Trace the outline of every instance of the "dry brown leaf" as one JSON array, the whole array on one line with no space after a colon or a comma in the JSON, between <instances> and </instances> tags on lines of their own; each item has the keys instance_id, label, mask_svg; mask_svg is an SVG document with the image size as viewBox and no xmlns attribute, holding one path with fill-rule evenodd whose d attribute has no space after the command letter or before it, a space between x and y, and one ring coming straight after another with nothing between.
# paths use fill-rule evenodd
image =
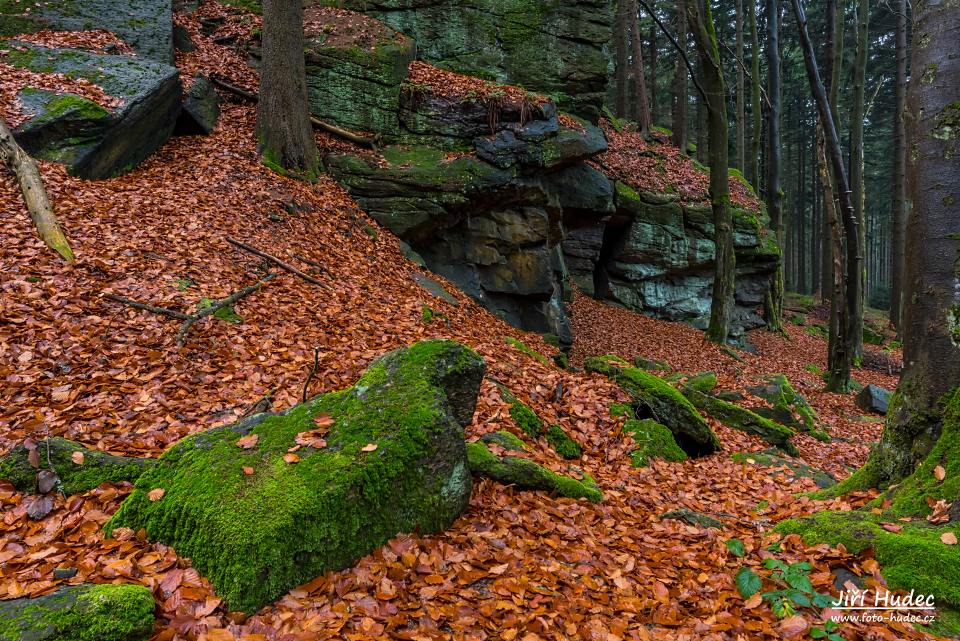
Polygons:
<instances>
[{"instance_id":1,"label":"dry brown leaf","mask_svg":"<svg viewBox=\"0 0 960 641\"><path fill-rule=\"evenodd\" d=\"M759 591L751 596L746 600L744 604L743 609L751 609L756 607L760 605L762 601L762 597Z\"/></svg>"},{"instance_id":2,"label":"dry brown leaf","mask_svg":"<svg viewBox=\"0 0 960 641\"><path fill-rule=\"evenodd\" d=\"M245 475L253 475L255 472L254 467L244 466L243 465L242 470Z\"/></svg>"},{"instance_id":3,"label":"dry brown leaf","mask_svg":"<svg viewBox=\"0 0 960 641\"><path fill-rule=\"evenodd\" d=\"M160 500L165 494L165 488L155 488L148 493L148 499L153 502Z\"/></svg>"},{"instance_id":4,"label":"dry brown leaf","mask_svg":"<svg viewBox=\"0 0 960 641\"><path fill-rule=\"evenodd\" d=\"M946 471L944 467L938 464L934 469L934 475L937 480L942 481L946 478Z\"/></svg>"},{"instance_id":5,"label":"dry brown leaf","mask_svg":"<svg viewBox=\"0 0 960 641\"><path fill-rule=\"evenodd\" d=\"M956 534L952 532L945 532L940 536L940 540L947 545L956 545L958 541Z\"/></svg>"},{"instance_id":6,"label":"dry brown leaf","mask_svg":"<svg viewBox=\"0 0 960 641\"><path fill-rule=\"evenodd\" d=\"M245 449L250 449L254 447L257 443L260 435L253 433L238 439L237 444L240 448Z\"/></svg>"},{"instance_id":7,"label":"dry brown leaf","mask_svg":"<svg viewBox=\"0 0 960 641\"><path fill-rule=\"evenodd\" d=\"M781 621L778 628L785 638L794 638L798 637L807 631L809 624L807 620L801 615L794 615Z\"/></svg>"},{"instance_id":8,"label":"dry brown leaf","mask_svg":"<svg viewBox=\"0 0 960 641\"><path fill-rule=\"evenodd\" d=\"M372 452L378 449L378 444L376 443L369 443L360 449L363 452Z\"/></svg>"},{"instance_id":9,"label":"dry brown leaf","mask_svg":"<svg viewBox=\"0 0 960 641\"><path fill-rule=\"evenodd\" d=\"M293 453L288 453L283 456L283 459L286 463L291 464L299 462L301 460L299 456Z\"/></svg>"},{"instance_id":10,"label":"dry brown leaf","mask_svg":"<svg viewBox=\"0 0 960 641\"><path fill-rule=\"evenodd\" d=\"M84 453L80 451L76 451L71 454L71 461L77 465L84 465Z\"/></svg>"}]
</instances>

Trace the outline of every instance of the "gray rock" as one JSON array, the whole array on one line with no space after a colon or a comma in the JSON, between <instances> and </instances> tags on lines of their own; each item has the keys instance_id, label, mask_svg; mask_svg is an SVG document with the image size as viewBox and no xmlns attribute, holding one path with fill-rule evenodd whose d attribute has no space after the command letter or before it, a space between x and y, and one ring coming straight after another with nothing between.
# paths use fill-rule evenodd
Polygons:
<instances>
[{"instance_id":1,"label":"gray rock","mask_svg":"<svg viewBox=\"0 0 960 641\"><path fill-rule=\"evenodd\" d=\"M411 276L417 284L432 295L437 297L454 306L459 306L459 301L453 296L438 282L417 272L411 272Z\"/></svg>"},{"instance_id":2,"label":"gray rock","mask_svg":"<svg viewBox=\"0 0 960 641\"><path fill-rule=\"evenodd\" d=\"M173 42L174 48L178 51L186 53L192 52L196 50L196 46L192 40L189 31L184 27L180 25L175 25L173 29Z\"/></svg>"},{"instance_id":3,"label":"gray rock","mask_svg":"<svg viewBox=\"0 0 960 641\"><path fill-rule=\"evenodd\" d=\"M181 87L177 68L132 57L104 55L80 50L46 48L30 44L16 43L17 49L3 58L7 64L41 73L61 73L69 77L86 79L100 86L106 94L122 100L123 105L111 111L81 97L70 94L59 95L43 89L25 87L18 96L30 118L12 132L19 143L30 155L66 164L70 174L89 179L109 178L130 171L166 141L173 130L180 108Z\"/></svg>"},{"instance_id":4,"label":"gray rock","mask_svg":"<svg viewBox=\"0 0 960 641\"><path fill-rule=\"evenodd\" d=\"M197 75L194 80L183 103L181 114L177 122L176 132L180 134L201 134L208 135L213 131L221 114L219 94L207 78Z\"/></svg>"},{"instance_id":5,"label":"gray rock","mask_svg":"<svg viewBox=\"0 0 960 641\"><path fill-rule=\"evenodd\" d=\"M856 401L857 406L865 411L883 414L887 413L891 392L876 385L870 384L865 387L857 394Z\"/></svg>"}]
</instances>

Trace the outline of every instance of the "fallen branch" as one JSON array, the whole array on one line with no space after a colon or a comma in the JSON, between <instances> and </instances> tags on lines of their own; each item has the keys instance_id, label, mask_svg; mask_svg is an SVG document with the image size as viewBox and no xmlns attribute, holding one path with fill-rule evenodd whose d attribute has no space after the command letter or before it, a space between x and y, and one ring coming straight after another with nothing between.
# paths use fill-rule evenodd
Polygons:
<instances>
[{"instance_id":1,"label":"fallen branch","mask_svg":"<svg viewBox=\"0 0 960 641\"><path fill-rule=\"evenodd\" d=\"M314 362L312 367L304 384L302 395L302 401L304 404L307 400L308 389L311 382L317 372L319 364L319 348L314 348Z\"/></svg>"},{"instance_id":2,"label":"fallen branch","mask_svg":"<svg viewBox=\"0 0 960 641\"><path fill-rule=\"evenodd\" d=\"M30 216L41 239L67 262L74 261L74 255L67 239L61 228L51 205L36 163L15 141L5 122L0 117L0 157L16 177Z\"/></svg>"},{"instance_id":3,"label":"fallen branch","mask_svg":"<svg viewBox=\"0 0 960 641\"><path fill-rule=\"evenodd\" d=\"M315 127L359 145L371 148L376 149L378 142L378 137L371 138L358 134L324 121L311 114L309 116L311 124ZM210 79L213 84L246 100L253 102L258 102L258 95L213 75Z\"/></svg>"},{"instance_id":4,"label":"fallen branch","mask_svg":"<svg viewBox=\"0 0 960 641\"><path fill-rule=\"evenodd\" d=\"M177 345L183 347L186 336L193 324L202 319L212 315L222 308L232 305L238 301L256 291L266 283L274 278L276 274L270 274L259 282L244 288L223 299L214 301L208 306L192 314L186 314L182 312L135 301L111 294L104 295L105 298L145 311L177 319L183 321L177 335Z\"/></svg>"},{"instance_id":5,"label":"fallen branch","mask_svg":"<svg viewBox=\"0 0 960 641\"><path fill-rule=\"evenodd\" d=\"M326 284L274 256L233 238L228 237L226 241L238 248L248 252L271 262L283 269L311 283L327 289Z\"/></svg>"}]
</instances>

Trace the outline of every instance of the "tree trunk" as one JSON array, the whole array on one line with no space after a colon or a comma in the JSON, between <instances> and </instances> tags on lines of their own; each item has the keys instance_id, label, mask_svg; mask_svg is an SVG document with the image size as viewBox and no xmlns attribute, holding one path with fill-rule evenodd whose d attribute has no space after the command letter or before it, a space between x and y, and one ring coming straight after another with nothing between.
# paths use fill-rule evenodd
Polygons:
<instances>
[{"instance_id":1,"label":"tree trunk","mask_svg":"<svg viewBox=\"0 0 960 641\"><path fill-rule=\"evenodd\" d=\"M860 304L859 278L862 273L859 232L843 163L843 156L826 91L820 76L813 47L808 34L806 18L799 0L792 0L803 52L805 66L810 86L824 131L828 155L833 171L839 196L843 227L845 254L845 300L836 299L831 302L836 306L846 303L846 324L841 323L838 328L838 349L830 354L828 389L837 392L847 392L850 384L850 370L853 354L852 348L856 330L855 325L863 326L855 317Z\"/></svg>"},{"instance_id":2,"label":"tree trunk","mask_svg":"<svg viewBox=\"0 0 960 641\"><path fill-rule=\"evenodd\" d=\"M263 7L262 61L257 121L257 133L264 164L297 177L313 180L318 172L317 152L309 117L309 108L306 84L303 44L302 3L285 0L264 0Z\"/></svg>"},{"instance_id":3,"label":"tree trunk","mask_svg":"<svg viewBox=\"0 0 960 641\"><path fill-rule=\"evenodd\" d=\"M635 118L638 124L640 133L646 135L650 132L651 119L647 95L642 46L640 34L638 11L639 11L637 0L630 0L630 23L631 41L633 53L633 75L636 94L635 99Z\"/></svg>"},{"instance_id":4,"label":"tree trunk","mask_svg":"<svg viewBox=\"0 0 960 641\"><path fill-rule=\"evenodd\" d=\"M854 68L851 119L851 178L850 183L856 220L860 229L858 249L862 262L866 254L865 211L865 201L863 133L865 98L865 77L869 42L868 35L869 0L859 0L857 15L857 44ZM861 270L858 287L861 298L855 311L856 323L853 346L855 361L860 359L862 352L862 324L866 275Z\"/></svg>"},{"instance_id":5,"label":"tree trunk","mask_svg":"<svg viewBox=\"0 0 960 641\"><path fill-rule=\"evenodd\" d=\"M688 96L687 91L687 69L680 55L676 56L673 81L672 140L673 144L679 148L681 152L686 153L688 144L687 111ZM688 29L686 7L686 0L676 0L675 10L676 28L676 39L680 47L686 51Z\"/></svg>"},{"instance_id":6,"label":"tree trunk","mask_svg":"<svg viewBox=\"0 0 960 641\"><path fill-rule=\"evenodd\" d=\"M832 258L828 271L830 282L830 293L829 297L831 301L842 301L846 300L843 263L843 232L836 209L834 192L831 173L827 159L823 121L818 120L817 135L818 164L822 184L826 226L829 232L828 238L833 250L828 253ZM843 329L847 324L845 305L832 303L830 307L828 349L828 370L832 379L835 375L842 379L842 370L850 371L849 351L844 348Z\"/></svg>"},{"instance_id":7,"label":"tree trunk","mask_svg":"<svg viewBox=\"0 0 960 641\"><path fill-rule=\"evenodd\" d=\"M897 66L895 92L893 177L892 208L891 258L890 319L893 326L899 330L901 325L902 303L902 282L904 258L906 206L905 198L906 178L905 125L904 121L907 65L907 0L899 0L897 12L896 43Z\"/></svg>"},{"instance_id":8,"label":"tree trunk","mask_svg":"<svg viewBox=\"0 0 960 641\"><path fill-rule=\"evenodd\" d=\"M36 162L19 147L2 118L0 118L0 159L6 164L16 177L29 214L41 239L64 259L69 262L74 261L74 254L59 224L49 200Z\"/></svg>"},{"instance_id":9,"label":"tree trunk","mask_svg":"<svg viewBox=\"0 0 960 641\"><path fill-rule=\"evenodd\" d=\"M828 37L826 74L828 79L828 100L835 127L839 129L839 124L837 118L837 101L843 56L844 34L844 0L828 0L826 15L829 22L827 28ZM822 295L824 300L829 300L832 288L833 244L826 241L823 246L823 272ZM823 233L825 239L829 238L831 233L826 220ZM831 176L832 181L836 182L836 177ZM828 171L832 173L832 168L828 166Z\"/></svg>"},{"instance_id":10,"label":"tree trunk","mask_svg":"<svg viewBox=\"0 0 960 641\"><path fill-rule=\"evenodd\" d=\"M629 24L630 0L617 0L614 31L616 63L616 74L615 78L616 90L616 100L615 109L617 117L624 118L629 118L629 95L628 78L629 54L628 50L629 42Z\"/></svg>"},{"instance_id":11,"label":"tree trunk","mask_svg":"<svg viewBox=\"0 0 960 641\"><path fill-rule=\"evenodd\" d=\"M726 90L713 20L707 0L694 0L688 5L689 21L699 53L701 78L706 97L705 106L709 123L709 145L710 191L715 232L716 257L710 321L706 334L707 339L720 344L727 340L733 305L735 261L732 218L729 200L728 165L728 129L726 109Z\"/></svg>"},{"instance_id":12,"label":"tree trunk","mask_svg":"<svg viewBox=\"0 0 960 641\"><path fill-rule=\"evenodd\" d=\"M753 122L751 152L749 158L749 180L755 191L759 194L760 188L760 156L762 133L762 114L760 72L760 54L755 0L748 0L747 5L750 24L751 50L751 72L752 88L751 105Z\"/></svg>"},{"instance_id":13,"label":"tree trunk","mask_svg":"<svg viewBox=\"0 0 960 641\"><path fill-rule=\"evenodd\" d=\"M748 173L745 164L745 80L744 69L742 64L736 65L737 73L737 88L735 100L736 114L736 167L744 174ZM735 26L736 54L738 59L741 63L745 60L744 51L743 8L743 0L736 0L735 7Z\"/></svg>"},{"instance_id":14,"label":"tree trunk","mask_svg":"<svg viewBox=\"0 0 960 641\"><path fill-rule=\"evenodd\" d=\"M781 90L779 36L779 20L780 12L778 0L765 0L767 15L767 39L766 56L768 68L768 93L770 104L767 121L768 143L766 193L767 207L771 222L771 229L782 249L784 239L782 209L782 196L780 180L781 168L781 143L780 136ZM766 297L764 312L767 329L771 331L782 331L783 268L782 261L772 277L770 290Z\"/></svg>"},{"instance_id":15,"label":"tree trunk","mask_svg":"<svg viewBox=\"0 0 960 641\"><path fill-rule=\"evenodd\" d=\"M649 80L647 85L651 112L651 123L656 124L661 120L657 86L657 71L658 57L656 33L656 24L652 22L649 29ZM652 9L655 10L655 1L650 3Z\"/></svg>"}]
</instances>

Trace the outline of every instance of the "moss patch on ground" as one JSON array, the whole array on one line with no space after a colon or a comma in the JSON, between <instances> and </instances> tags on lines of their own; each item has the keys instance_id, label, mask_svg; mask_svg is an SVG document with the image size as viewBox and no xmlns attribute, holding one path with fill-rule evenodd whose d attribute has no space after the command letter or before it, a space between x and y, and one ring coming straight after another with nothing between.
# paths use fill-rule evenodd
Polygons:
<instances>
[{"instance_id":1,"label":"moss patch on ground","mask_svg":"<svg viewBox=\"0 0 960 641\"><path fill-rule=\"evenodd\" d=\"M542 437L559 454L565 458L578 458L582 452L580 445L567 434L560 425L552 425L548 428L544 427L543 423L532 409L514 396L506 387L501 385L500 389L503 400L509 404L509 413L519 429L536 441Z\"/></svg>"},{"instance_id":2,"label":"moss patch on ground","mask_svg":"<svg viewBox=\"0 0 960 641\"><path fill-rule=\"evenodd\" d=\"M377 359L351 389L322 395L279 415L257 415L235 424L196 434L181 441L161 455L160 464L139 478L134 490L106 526L108 535L117 527L144 528L149 538L171 545L211 581L232 610L253 612L291 588L330 570L346 567L400 532L435 532L448 527L468 504L471 486L462 429L471 419L484 369L483 360L471 350L453 342L437 340L419 343ZM304 440L300 435L317 429L326 426L328 433ZM161 488L166 492L160 500L150 501L149 491ZM296 460L288 456L297 444Z\"/></svg>"},{"instance_id":3,"label":"moss patch on ground","mask_svg":"<svg viewBox=\"0 0 960 641\"><path fill-rule=\"evenodd\" d=\"M811 467L797 460L784 457L777 449L773 448L759 452L737 452L730 456L736 463L761 465L768 467L787 467L796 477L811 478L821 489L836 485L836 481L833 476L822 470Z\"/></svg>"},{"instance_id":4,"label":"moss patch on ground","mask_svg":"<svg viewBox=\"0 0 960 641\"><path fill-rule=\"evenodd\" d=\"M602 494L595 482L589 475L584 474L581 480L555 473L528 459L510 456L498 456L492 453L482 441L467 443L467 452L470 470L477 475L485 476L503 484L514 485L520 489L543 491L567 498L585 498L595 503L602 501Z\"/></svg>"},{"instance_id":5,"label":"moss patch on ground","mask_svg":"<svg viewBox=\"0 0 960 641\"><path fill-rule=\"evenodd\" d=\"M671 431L665 426L651 419L635 420L626 421L622 431L629 434L638 447L630 453L632 467L644 467L648 465L651 459L660 459L671 462L680 462L686 460L686 454L677 444Z\"/></svg>"},{"instance_id":6,"label":"moss patch on ground","mask_svg":"<svg viewBox=\"0 0 960 641\"><path fill-rule=\"evenodd\" d=\"M503 337L507 344L511 346L544 365L550 365L551 363L549 359L531 348L522 342L510 336Z\"/></svg>"}]
</instances>

